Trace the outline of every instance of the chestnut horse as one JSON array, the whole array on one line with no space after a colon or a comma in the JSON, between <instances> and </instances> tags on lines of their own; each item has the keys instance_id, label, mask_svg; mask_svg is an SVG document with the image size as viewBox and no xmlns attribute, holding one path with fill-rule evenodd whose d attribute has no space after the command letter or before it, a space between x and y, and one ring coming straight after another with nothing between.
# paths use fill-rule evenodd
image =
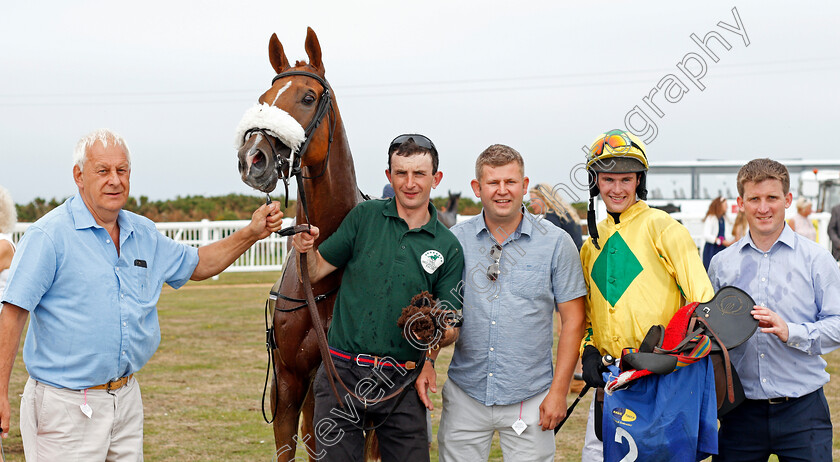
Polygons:
<instances>
[{"instance_id":1,"label":"chestnut horse","mask_svg":"<svg viewBox=\"0 0 840 462\"><path fill-rule=\"evenodd\" d=\"M299 61L291 66L275 33L269 41L269 59L277 74L270 87L259 99L259 104L247 112L240 123L237 135L239 168L243 181L250 186L267 193L275 189L278 179L287 182L296 172L295 166L299 162L297 224L312 223L321 229L316 245L335 232L345 215L363 199L357 185L353 161L339 110L325 77L319 41L313 30L308 27L305 48L310 62ZM287 256L282 275L272 289L274 341L277 348L273 350L274 370L270 393L277 460L292 460L295 456L300 413L303 413L302 434L311 459L315 457L315 441L312 422L314 406L312 383L321 359L312 318L306 307L302 285L298 278L298 256L292 249ZM342 272L336 271L313 285L320 319L328 326Z\"/></svg>"}]
</instances>

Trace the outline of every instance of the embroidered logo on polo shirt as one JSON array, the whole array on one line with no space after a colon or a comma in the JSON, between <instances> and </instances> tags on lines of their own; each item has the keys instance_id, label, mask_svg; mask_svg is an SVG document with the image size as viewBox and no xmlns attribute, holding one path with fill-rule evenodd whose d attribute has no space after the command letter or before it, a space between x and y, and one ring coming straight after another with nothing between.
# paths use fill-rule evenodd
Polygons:
<instances>
[{"instance_id":1,"label":"embroidered logo on polo shirt","mask_svg":"<svg viewBox=\"0 0 840 462\"><path fill-rule=\"evenodd\" d=\"M422 254L421 258L420 258L423 269L429 274L433 274L439 267L443 265L444 261L444 257L439 251L433 250L428 250Z\"/></svg>"}]
</instances>

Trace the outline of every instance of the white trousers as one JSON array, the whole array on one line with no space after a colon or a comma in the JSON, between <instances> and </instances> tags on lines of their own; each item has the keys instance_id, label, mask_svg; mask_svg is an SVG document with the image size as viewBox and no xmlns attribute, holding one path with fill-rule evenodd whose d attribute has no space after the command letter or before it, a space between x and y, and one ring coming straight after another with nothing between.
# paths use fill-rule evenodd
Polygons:
<instances>
[{"instance_id":1,"label":"white trousers","mask_svg":"<svg viewBox=\"0 0 840 462\"><path fill-rule=\"evenodd\" d=\"M486 406L468 395L449 379L443 387L442 396L443 405L438 436L440 462L475 462L488 460L494 432L499 431L500 443L505 461L550 462L554 460L555 448L554 431L543 431L539 425L539 406L548 394L547 390L521 403L506 405ZM520 417L528 428L519 436L511 427Z\"/></svg>"},{"instance_id":2,"label":"white trousers","mask_svg":"<svg viewBox=\"0 0 840 462\"><path fill-rule=\"evenodd\" d=\"M594 428L594 422L595 394L593 391L586 427L585 439L581 460L583 462L603 462L604 458L603 453L603 442L597 439Z\"/></svg>"},{"instance_id":3,"label":"white trousers","mask_svg":"<svg viewBox=\"0 0 840 462\"><path fill-rule=\"evenodd\" d=\"M56 388L36 381L30 377L27 381L21 401L20 426L25 457L28 462L78 461L83 462L114 461L143 461L143 408L139 385L134 377L120 389L109 392L105 390L88 390L85 398L85 391ZM86 401L92 412L89 418L81 409Z\"/></svg>"}]
</instances>

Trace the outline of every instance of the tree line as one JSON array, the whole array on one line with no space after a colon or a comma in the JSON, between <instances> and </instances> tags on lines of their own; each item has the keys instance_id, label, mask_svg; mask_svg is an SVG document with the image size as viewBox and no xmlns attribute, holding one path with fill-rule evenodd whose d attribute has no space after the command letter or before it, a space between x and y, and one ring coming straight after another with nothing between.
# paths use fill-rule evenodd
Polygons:
<instances>
[{"instance_id":1,"label":"tree line","mask_svg":"<svg viewBox=\"0 0 840 462\"><path fill-rule=\"evenodd\" d=\"M178 196L174 199L151 201L147 196L129 197L125 209L144 216L156 222L186 222L207 219L213 221L250 219L253 211L266 200L257 196L240 194L227 194L229 195L207 197L201 196ZM16 204L18 222L34 222L65 201L54 198L47 200L39 197L25 204ZM458 213L464 215L475 215L481 211L480 203L468 198L462 197L459 202ZM284 196L271 199L278 202L286 217L294 216L297 203L291 198L286 208ZM439 209L447 203L447 197L437 197L431 199L434 206Z\"/></svg>"}]
</instances>

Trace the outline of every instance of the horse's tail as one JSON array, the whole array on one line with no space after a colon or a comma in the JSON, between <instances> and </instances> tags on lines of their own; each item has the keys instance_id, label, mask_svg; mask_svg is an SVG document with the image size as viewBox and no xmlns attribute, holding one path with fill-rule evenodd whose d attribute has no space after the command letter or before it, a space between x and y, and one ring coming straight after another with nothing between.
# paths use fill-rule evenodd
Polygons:
<instances>
[{"instance_id":1,"label":"horse's tail","mask_svg":"<svg viewBox=\"0 0 840 462\"><path fill-rule=\"evenodd\" d=\"M367 462L374 462L381 461L381 456L379 448L378 439L375 430L370 430L366 435L364 449L364 460Z\"/></svg>"}]
</instances>

